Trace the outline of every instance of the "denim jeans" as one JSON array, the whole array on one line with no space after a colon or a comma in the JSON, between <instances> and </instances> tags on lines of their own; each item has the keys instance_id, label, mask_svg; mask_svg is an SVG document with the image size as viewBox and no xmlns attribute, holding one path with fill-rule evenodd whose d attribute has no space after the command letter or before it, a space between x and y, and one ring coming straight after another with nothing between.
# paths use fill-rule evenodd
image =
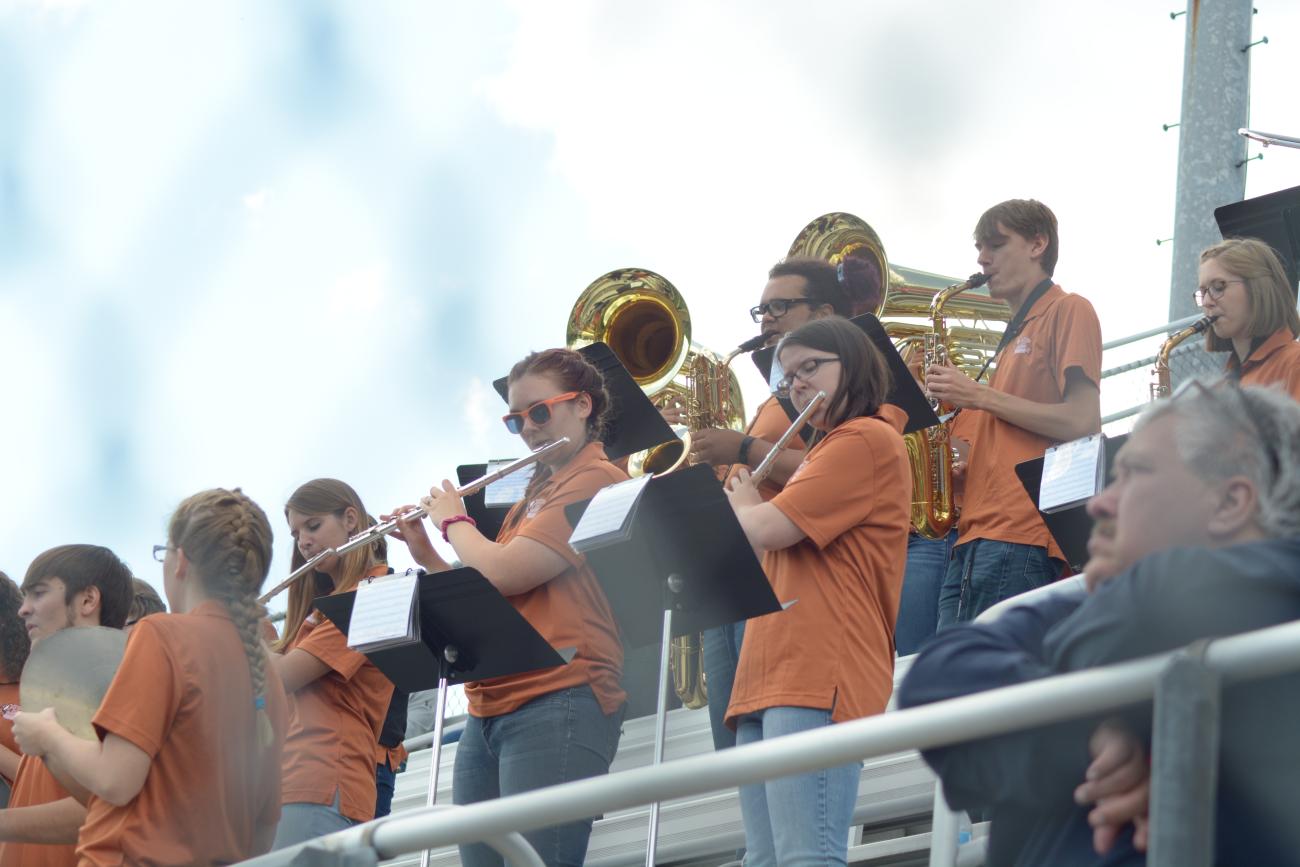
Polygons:
<instances>
[{"instance_id":1,"label":"denim jeans","mask_svg":"<svg viewBox=\"0 0 1300 867\"><path fill-rule=\"evenodd\" d=\"M745 829L746 846L745 867L817 867L846 864L849 826L856 801L861 764L854 762L829 769L740 787L740 801ZM742 745L830 725L830 711L798 707L772 707L741 717L737 726L737 744Z\"/></svg>"},{"instance_id":2,"label":"denim jeans","mask_svg":"<svg viewBox=\"0 0 1300 867\"><path fill-rule=\"evenodd\" d=\"M736 736L725 724L725 715L730 699L745 629L745 621L708 629L703 632L702 647L708 699L708 708L715 751L735 746Z\"/></svg>"},{"instance_id":3,"label":"denim jeans","mask_svg":"<svg viewBox=\"0 0 1300 867\"><path fill-rule=\"evenodd\" d=\"M336 791L332 805L304 803L289 803L282 806L281 815L272 846L272 850L288 847L320 836L349 828L357 823L341 815L339 808L339 793Z\"/></svg>"},{"instance_id":4,"label":"denim jeans","mask_svg":"<svg viewBox=\"0 0 1300 867\"><path fill-rule=\"evenodd\" d=\"M470 717L458 745L453 778L453 799L456 804L469 804L607 773L616 751L621 731L623 708L606 716L589 686L564 689L538 697L510 713L488 718ZM548 867L583 864L593 821L592 817L559 826L531 831L523 834ZM461 863L467 867L500 867L505 863L499 854L484 844L460 846Z\"/></svg>"},{"instance_id":5,"label":"denim jeans","mask_svg":"<svg viewBox=\"0 0 1300 867\"><path fill-rule=\"evenodd\" d=\"M944 538L933 541L914 532L909 534L906 565L895 631L896 652L900 657L916 653L924 641L936 633L938 621L939 600L953 546L958 532L954 529Z\"/></svg>"},{"instance_id":6,"label":"denim jeans","mask_svg":"<svg viewBox=\"0 0 1300 867\"><path fill-rule=\"evenodd\" d=\"M1063 561L1048 557L1046 549L1042 547L982 539L978 539L954 548L939 601L939 630L957 623L972 621L981 613L1001 601L1047 584L1060 577L1064 566Z\"/></svg>"},{"instance_id":7,"label":"denim jeans","mask_svg":"<svg viewBox=\"0 0 1300 867\"><path fill-rule=\"evenodd\" d=\"M386 761L376 765L376 801L375 818L379 818L390 814L392 801L395 790L395 776L404 768L392 769Z\"/></svg>"}]
</instances>

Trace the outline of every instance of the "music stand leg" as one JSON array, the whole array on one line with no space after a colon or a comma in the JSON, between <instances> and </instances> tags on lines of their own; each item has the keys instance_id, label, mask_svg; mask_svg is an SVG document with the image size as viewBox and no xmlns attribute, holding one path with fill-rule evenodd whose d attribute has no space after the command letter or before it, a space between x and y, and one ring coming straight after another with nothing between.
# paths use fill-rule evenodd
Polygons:
<instances>
[{"instance_id":1,"label":"music stand leg","mask_svg":"<svg viewBox=\"0 0 1300 867\"><path fill-rule=\"evenodd\" d=\"M666 607L664 613L659 680L659 690L657 703L653 765L657 766L663 763L666 735L666 719L670 678L670 654L672 635L672 607ZM657 801L651 804L650 811L647 846L646 867L655 867L657 851L657 837L659 821L660 805Z\"/></svg>"},{"instance_id":2,"label":"music stand leg","mask_svg":"<svg viewBox=\"0 0 1300 867\"><path fill-rule=\"evenodd\" d=\"M426 807L433 807L436 801L442 743L448 686L449 665L444 659L440 664L437 705L435 715L433 737L431 745L431 760L428 790L426 800ZM421 867L428 867L431 852L427 849L421 852Z\"/></svg>"}]
</instances>

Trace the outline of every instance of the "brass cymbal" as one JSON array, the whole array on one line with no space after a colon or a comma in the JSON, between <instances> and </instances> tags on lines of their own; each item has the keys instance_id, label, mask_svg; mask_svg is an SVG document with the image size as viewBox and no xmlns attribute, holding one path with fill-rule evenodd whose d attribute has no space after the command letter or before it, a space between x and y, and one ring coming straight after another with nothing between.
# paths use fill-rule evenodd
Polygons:
<instances>
[{"instance_id":1,"label":"brass cymbal","mask_svg":"<svg viewBox=\"0 0 1300 867\"><path fill-rule=\"evenodd\" d=\"M78 737L89 740L97 739L91 723L123 658L127 636L122 630L103 627L69 627L41 640L33 646L20 678L20 704L24 712L38 712L48 707L54 708L60 724Z\"/></svg>"}]
</instances>

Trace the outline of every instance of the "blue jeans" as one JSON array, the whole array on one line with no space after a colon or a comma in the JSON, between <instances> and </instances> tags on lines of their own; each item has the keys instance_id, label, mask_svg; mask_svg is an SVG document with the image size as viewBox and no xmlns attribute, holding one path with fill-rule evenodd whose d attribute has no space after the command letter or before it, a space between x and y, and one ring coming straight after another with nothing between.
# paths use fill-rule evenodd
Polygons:
<instances>
[{"instance_id":1,"label":"blue jeans","mask_svg":"<svg viewBox=\"0 0 1300 867\"><path fill-rule=\"evenodd\" d=\"M397 769L391 768L386 759L385 762L376 765L376 803L375 818L379 818L390 814L392 801L395 790L395 775L405 769L405 763Z\"/></svg>"},{"instance_id":2,"label":"blue jeans","mask_svg":"<svg viewBox=\"0 0 1300 867\"><path fill-rule=\"evenodd\" d=\"M341 814L339 810L339 794L336 790L333 805L302 803L289 803L282 806L281 815L272 846L273 851L351 827L356 823Z\"/></svg>"},{"instance_id":3,"label":"blue jeans","mask_svg":"<svg viewBox=\"0 0 1300 867\"><path fill-rule=\"evenodd\" d=\"M708 629L703 632L702 645L708 700L708 708L715 751L735 746L736 736L724 722L731 695L745 628L745 621Z\"/></svg>"},{"instance_id":4,"label":"blue jeans","mask_svg":"<svg viewBox=\"0 0 1300 867\"><path fill-rule=\"evenodd\" d=\"M470 717L458 745L453 778L453 803L469 804L607 773L616 751L621 732L623 709L606 716L588 685L561 690L538 697L510 713L488 718ZM593 819L589 818L559 826L531 831L523 834L549 867L560 865L579 867L584 861ZM503 858L485 844L460 846L461 863L467 867L503 866Z\"/></svg>"},{"instance_id":5,"label":"blue jeans","mask_svg":"<svg viewBox=\"0 0 1300 867\"><path fill-rule=\"evenodd\" d=\"M971 621L984 611L1001 601L1047 584L1060 577L1065 563L1048 556L1046 548L984 539L978 539L954 548L939 601L939 631L958 623Z\"/></svg>"},{"instance_id":6,"label":"blue jeans","mask_svg":"<svg viewBox=\"0 0 1300 867\"><path fill-rule=\"evenodd\" d=\"M909 534L906 565L895 631L895 643L897 655L904 656L916 653L924 641L936 633L939 615L939 600L957 531L953 529L944 539L932 540L913 532Z\"/></svg>"},{"instance_id":7,"label":"blue jeans","mask_svg":"<svg viewBox=\"0 0 1300 867\"><path fill-rule=\"evenodd\" d=\"M745 867L817 867L846 864L849 827L857 795L861 763L852 763L812 773L770 780L762 784L741 786L739 791L746 841ZM743 745L830 725L830 711L798 707L772 707L741 717L737 726L737 745Z\"/></svg>"}]
</instances>

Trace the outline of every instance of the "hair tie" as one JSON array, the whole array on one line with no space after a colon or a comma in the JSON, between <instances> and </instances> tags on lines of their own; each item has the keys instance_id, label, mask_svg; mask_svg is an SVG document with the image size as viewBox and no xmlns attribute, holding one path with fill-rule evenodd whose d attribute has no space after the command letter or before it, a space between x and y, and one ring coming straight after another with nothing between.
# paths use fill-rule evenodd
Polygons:
<instances>
[{"instance_id":1,"label":"hair tie","mask_svg":"<svg viewBox=\"0 0 1300 867\"><path fill-rule=\"evenodd\" d=\"M837 282L842 286L846 284L846 277L844 264L842 260L836 267Z\"/></svg>"},{"instance_id":2,"label":"hair tie","mask_svg":"<svg viewBox=\"0 0 1300 867\"><path fill-rule=\"evenodd\" d=\"M255 709L260 711L265 709L266 704L264 696L257 696L254 701L254 705Z\"/></svg>"}]
</instances>

